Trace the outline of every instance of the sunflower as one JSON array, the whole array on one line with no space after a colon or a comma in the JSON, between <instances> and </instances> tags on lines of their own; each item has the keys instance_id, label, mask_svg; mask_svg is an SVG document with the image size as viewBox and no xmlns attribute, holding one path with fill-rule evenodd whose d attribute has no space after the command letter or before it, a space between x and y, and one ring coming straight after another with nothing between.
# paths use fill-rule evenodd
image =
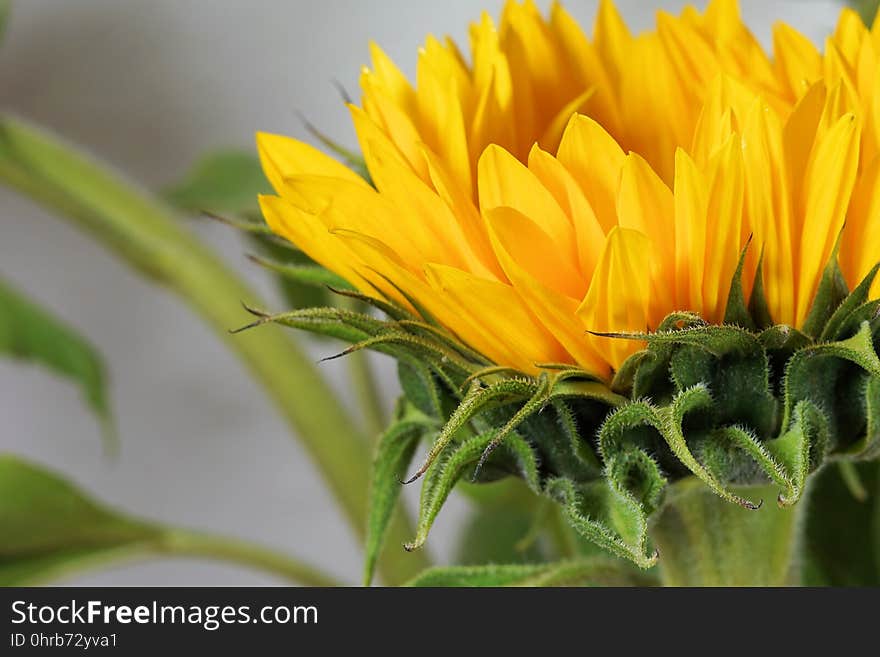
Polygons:
<instances>
[{"instance_id":1,"label":"sunflower","mask_svg":"<svg viewBox=\"0 0 880 657\"><path fill-rule=\"evenodd\" d=\"M880 26L868 30L855 12L845 10L821 52L791 27L779 23L773 30L773 54L767 54L742 22L735 0L714 0L702 14L689 6L678 17L659 11L655 29L633 36L609 0L601 2L591 39L558 3L545 18L531 1L509 1L497 25L485 14L470 27L469 58L449 39L428 38L419 53L414 85L376 45L371 45L372 65L361 72L362 102L349 106L370 180L301 141L269 134L257 135L263 167L277 194L259 199L269 227L369 296L386 300L435 321L493 363L534 375L546 363L573 364L600 377L609 377L642 344L596 334L653 331L673 311L689 311L716 325L723 323L731 283L743 253L742 283L747 295L760 284L772 322L798 327L805 322L828 262L835 257L850 288L866 277L880 255L880 92Z\"/></svg>"}]
</instances>

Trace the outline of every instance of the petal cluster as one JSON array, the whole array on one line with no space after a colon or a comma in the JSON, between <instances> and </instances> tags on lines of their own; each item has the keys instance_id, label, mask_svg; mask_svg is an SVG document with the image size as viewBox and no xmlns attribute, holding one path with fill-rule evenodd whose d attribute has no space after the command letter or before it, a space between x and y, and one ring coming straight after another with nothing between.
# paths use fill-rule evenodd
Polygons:
<instances>
[{"instance_id":1,"label":"petal cluster","mask_svg":"<svg viewBox=\"0 0 880 657\"><path fill-rule=\"evenodd\" d=\"M471 26L468 58L450 41L429 37L419 53L414 85L375 44L371 67L361 74L362 102L350 108L370 180L301 141L264 133L257 137L263 166L278 195L260 198L268 226L367 294L385 298L435 321L495 363L533 373L544 363L572 363L606 377L640 345L593 333L650 330L672 311L693 311L712 323L722 323L730 285L742 252L749 243L743 276L747 294L759 276L773 321L799 327L805 320L826 264L835 256L851 287L880 259L880 27L867 29L856 14L846 10L821 51L785 23L774 26L772 54L766 53L741 21L735 0L714 0L703 13L688 7L677 17L660 11L654 30L633 36L609 1L602 2L590 39L558 3L545 18L532 2L509 1L497 25L486 15Z\"/></svg>"}]
</instances>

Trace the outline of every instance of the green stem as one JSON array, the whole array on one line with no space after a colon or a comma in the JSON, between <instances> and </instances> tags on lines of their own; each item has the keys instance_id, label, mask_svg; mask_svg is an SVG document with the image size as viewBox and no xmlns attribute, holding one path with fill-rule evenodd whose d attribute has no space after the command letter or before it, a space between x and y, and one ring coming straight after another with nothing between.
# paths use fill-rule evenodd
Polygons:
<instances>
[{"instance_id":1,"label":"green stem","mask_svg":"<svg viewBox=\"0 0 880 657\"><path fill-rule=\"evenodd\" d=\"M249 542L183 530L173 530L164 535L159 546L160 551L170 556L206 558L235 563L277 575L283 579L307 586L319 586L323 587L342 586L340 582L333 577L311 566L277 552Z\"/></svg>"},{"instance_id":2,"label":"green stem","mask_svg":"<svg viewBox=\"0 0 880 657\"><path fill-rule=\"evenodd\" d=\"M190 304L241 359L264 388L307 449L356 532L363 538L367 513L367 494L371 456L368 443L309 359L279 326L269 325L233 337L228 330L243 325L248 319L240 307L242 301L259 307L261 301L245 283L181 225L166 206L54 138L13 118L4 117L0 123L0 180L79 225L148 278L171 289ZM390 550L379 568L389 583L402 583L425 566L425 555ZM414 535L412 529L400 518L391 525L389 539L400 546Z\"/></svg>"},{"instance_id":3,"label":"green stem","mask_svg":"<svg viewBox=\"0 0 880 657\"><path fill-rule=\"evenodd\" d=\"M764 504L758 510L748 510L721 499L694 478L688 478L672 486L667 503L651 530L651 534L660 552L661 580L665 586L782 586L799 584L797 555L807 500L803 499L792 508L779 508L776 503L778 489L771 486L742 488L742 494L749 499L764 499Z\"/></svg>"}]
</instances>

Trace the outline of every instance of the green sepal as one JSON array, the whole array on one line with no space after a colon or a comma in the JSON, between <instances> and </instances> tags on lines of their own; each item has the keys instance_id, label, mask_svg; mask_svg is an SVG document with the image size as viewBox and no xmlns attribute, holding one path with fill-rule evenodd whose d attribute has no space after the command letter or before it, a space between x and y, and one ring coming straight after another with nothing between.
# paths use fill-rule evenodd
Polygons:
<instances>
[{"instance_id":1,"label":"green sepal","mask_svg":"<svg viewBox=\"0 0 880 657\"><path fill-rule=\"evenodd\" d=\"M475 415L491 408L519 402L524 404L535 395L537 383L527 379L511 378L500 380L484 388L479 381L473 381L461 401L443 427L419 469L406 483L410 483L428 471L438 457L456 436Z\"/></svg>"},{"instance_id":2,"label":"green sepal","mask_svg":"<svg viewBox=\"0 0 880 657\"><path fill-rule=\"evenodd\" d=\"M444 395L441 390L441 384L429 366L423 362L416 359L399 359L398 364L398 377L405 399L411 403L423 413L438 420L445 417L444 412L446 405L443 400Z\"/></svg>"},{"instance_id":3,"label":"green sepal","mask_svg":"<svg viewBox=\"0 0 880 657\"><path fill-rule=\"evenodd\" d=\"M864 394L866 417L865 434L851 445L842 451L842 455L854 456L861 460L874 460L880 457L880 378L872 377L866 380Z\"/></svg>"},{"instance_id":4,"label":"green sepal","mask_svg":"<svg viewBox=\"0 0 880 657\"><path fill-rule=\"evenodd\" d=\"M839 265L837 256L840 243L839 235L830 259L824 270L810 310L804 323L801 328L802 332L814 339L818 339L836 311L848 295L849 291Z\"/></svg>"},{"instance_id":5,"label":"green sepal","mask_svg":"<svg viewBox=\"0 0 880 657\"><path fill-rule=\"evenodd\" d=\"M756 324L748 307L742 283L742 277L746 256L751 243L751 236L739 257L739 261L730 285L724 319L725 324L738 326L753 332L756 328Z\"/></svg>"},{"instance_id":6,"label":"green sepal","mask_svg":"<svg viewBox=\"0 0 880 657\"><path fill-rule=\"evenodd\" d=\"M795 405L790 421L786 423L787 429L777 438L766 442L766 448L776 463L782 464L788 483L788 490L778 496L779 506L790 506L799 501L805 490L808 475L821 464L827 454L830 438L827 418L819 408L809 400L803 399Z\"/></svg>"},{"instance_id":7,"label":"green sepal","mask_svg":"<svg viewBox=\"0 0 880 657\"><path fill-rule=\"evenodd\" d=\"M340 158L349 168L361 177L369 184L373 185L364 157L340 144L320 130L303 116L301 114L300 118L308 132L316 138L323 145L329 150ZM347 105L352 101L345 99Z\"/></svg>"},{"instance_id":8,"label":"green sepal","mask_svg":"<svg viewBox=\"0 0 880 657\"><path fill-rule=\"evenodd\" d=\"M847 295L835 310L824 326L819 337L819 341L824 342L844 339L852 336L845 334L845 329L851 325L851 316L869 301L870 290L880 268L880 264L876 264L868 274L851 293ZM869 318L865 317L863 321Z\"/></svg>"},{"instance_id":9,"label":"green sepal","mask_svg":"<svg viewBox=\"0 0 880 657\"><path fill-rule=\"evenodd\" d=\"M648 525L646 512L629 490L618 482L597 481L592 484L578 486L569 479L557 478L548 480L545 493L560 503L565 518L571 527L590 542L645 569L654 566L659 555L655 552L647 553Z\"/></svg>"},{"instance_id":10,"label":"green sepal","mask_svg":"<svg viewBox=\"0 0 880 657\"><path fill-rule=\"evenodd\" d=\"M428 569L409 582L406 586L419 587L514 587L585 586L650 586L656 584L656 580L641 573L635 572L620 562L607 558L596 557L584 559L540 564L518 564L436 567Z\"/></svg>"},{"instance_id":11,"label":"green sepal","mask_svg":"<svg viewBox=\"0 0 880 657\"><path fill-rule=\"evenodd\" d=\"M760 330L768 328L773 325L773 321L769 309L764 291L763 282L763 249L759 260L753 287L748 306L749 313L755 325L756 329Z\"/></svg>"},{"instance_id":12,"label":"green sepal","mask_svg":"<svg viewBox=\"0 0 880 657\"><path fill-rule=\"evenodd\" d=\"M250 256L251 261L273 272L283 279L299 284L324 289L329 287L340 290L348 290L353 289L349 283L339 276L323 267L313 264L294 264L278 262L259 256Z\"/></svg>"},{"instance_id":13,"label":"green sepal","mask_svg":"<svg viewBox=\"0 0 880 657\"><path fill-rule=\"evenodd\" d=\"M397 411L395 419L378 441L371 476L370 496L365 545L364 585L370 585L383 546L388 526L392 518L401 490L401 481L411 461L416 448L423 435L436 427L436 423L413 406L403 401Z\"/></svg>"},{"instance_id":14,"label":"green sepal","mask_svg":"<svg viewBox=\"0 0 880 657\"><path fill-rule=\"evenodd\" d=\"M412 541L405 546L407 550L415 550L423 545L438 513L454 486L465 473L469 466L476 465L486 448L494 439L496 430L485 433L466 440L433 461L426 471L422 486L416 535ZM534 492L540 492L540 478L536 456L531 447L517 433L510 435L501 447L491 457L492 464L504 470L518 474Z\"/></svg>"},{"instance_id":15,"label":"green sepal","mask_svg":"<svg viewBox=\"0 0 880 657\"><path fill-rule=\"evenodd\" d=\"M880 377L880 361L874 349L870 325L864 321L859 331L853 336L843 341L811 345L800 350L791 357L786 368L785 379L785 414L782 427L789 426L795 406L803 400L808 400L825 415L830 433L831 450L844 449L860 437L849 432L861 429L864 423L864 400L861 396L864 376Z\"/></svg>"}]
</instances>

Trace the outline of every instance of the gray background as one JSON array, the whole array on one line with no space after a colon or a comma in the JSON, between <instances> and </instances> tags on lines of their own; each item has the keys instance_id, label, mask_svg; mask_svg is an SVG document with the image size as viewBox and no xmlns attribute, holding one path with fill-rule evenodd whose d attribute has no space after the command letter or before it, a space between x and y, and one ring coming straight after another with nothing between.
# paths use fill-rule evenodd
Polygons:
<instances>
[{"instance_id":1,"label":"gray background","mask_svg":"<svg viewBox=\"0 0 880 657\"><path fill-rule=\"evenodd\" d=\"M112 400L122 440L122 455L114 462L102 456L96 422L83 405L75 388L35 368L0 360L0 446L60 470L100 498L130 512L160 521L252 539L299 555L354 583L361 568L358 547L304 454L259 389L214 336L176 299L142 281L88 239L33 205L0 188L0 272L102 347L112 375ZM155 188L179 179L199 154L223 146L251 147L255 129L304 135L294 111L299 110L341 141L354 143L347 115L329 81L336 78L355 94L358 70L366 61L368 39L374 39L411 75L417 48L427 33L449 34L464 43L467 25L483 8L498 15L500 0L443 0L435 3L398 0L304 2L292 0L18 0L0 55L0 106L48 126L96 154L142 185ZM225 565L185 559L121 566L77 577L69 583L99 585L202 585L278 583L269 576ZM766 45L773 20L783 17L819 43L835 22L837 3L820 1L742 1L743 15ZM194 228L269 296L273 292L261 273L246 263L239 237L221 226L195 221ZM448 559L465 503L456 499L440 516L428 546L441 560ZM619 0L618 5L632 28L648 27L657 8L677 10L686 3ZM566 7L589 27L597 2L570 0ZM396 390L391 364L377 359L390 401ZM321 366L341 389L345 366L337 361ZM316 360L332 347L310 345Z\"/></svg>"}]
</instances>

